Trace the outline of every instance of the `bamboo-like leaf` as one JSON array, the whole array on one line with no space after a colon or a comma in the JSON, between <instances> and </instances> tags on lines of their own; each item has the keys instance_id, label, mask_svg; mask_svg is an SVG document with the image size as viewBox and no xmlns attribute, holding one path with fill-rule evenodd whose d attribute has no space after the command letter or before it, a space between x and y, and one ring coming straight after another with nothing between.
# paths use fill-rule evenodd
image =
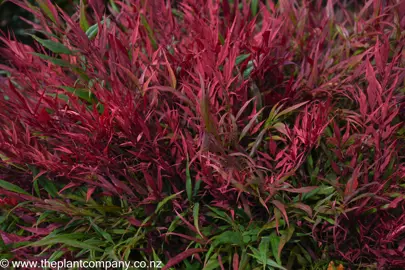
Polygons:
<instances>
[{"instance_id":1,"label":"bamboo-like leaf","mask_svg":"<svg viewBox=\"0 0 405 270\"><path fill-rule=\"evenodd\" d=\"M73 65L66 61L61 59L50 57L50 56L38 53L32 53L32 54L37 56L44 60L46 60L58 66L63 67L67 67L72 68Z\"/></svg>"},{"instance_id":2,"label":"bamboo-like leaf","mask_svg":"<svg viewBox=\"0 0 405 270\"><path fill-rule=\"evenodd\" d=\"M72 51L64 45L58 42L56 42L52 40L47 39L47 40L42 39L33 35L32 36L33 38L43 46L48 49L54 53L61 54L65 54L69 55L73 54L73 51Z\"/></svg>"},{"instance_id":3,"label":"bamboo-like leaf","mask_svg":"<svg viewBox=\"0 0 405 270\"><path fill-rule=\"evenodd\" d=\"M7 190L17 193L21 194L30 195L30 194L21 188L13 184L6 181L0 179L0 187Z\"/></svg>"},{"instance_id":4,"label":"bamboo-like leaf","mask_svg":"<svg viewBox=\"0 0 405 270\"><path fill-rule=\"evenodd\" d=\"M281 254L282 250L287 242L290 241L290 240L295 230L295 228L292 224L292 226L288 227L286 231L281 235L280 240L278 247L278 257L281 258Z\"/></svg>"},{"instance_id":5,"label":"bamboo-like leaf","mask_svg":"<svg viewBox=\"0 0 405 270\"><path fill-rule=\"evenodd\" d=\"M286 109L285 109L279 113L277 114L276 118L278 118L295 110L299 108L308 103L308 101L306 101L301 103L300 103L290 107Z\"/></svg>"},{"instance_id":6,"label":"bamboo-like leaf","mask_svg":"<svg viewBox=\"0 0 405 270\"><path fill-rule=\"evenodd\" d=\"M146 19L146 18L142 13L141 15L141 22L144 27L146 30L148 34L148 36L153 48L156 50L158 47L155 36L153 31Z\"/></svg>"},{"instance_id":7,"label":"bamboo-like leaf","mask_svg":"<svg viewBox=\"0 0 405 270\"><path fill-rule=\"evenodd\" d=\"M251 3L251 10L253 18L255 16L256 16L258 10L259 2L258 0L252 0Z\"/></svg>"},{"instance_id":8,"label":"bamboo-like leaf","mask_svg":"<svg viewBox=\"0 0 405 270\"><path fill-rule=\"evenodd\" d=\"M187 258L197 253L206 251L205 249L201 248L192 248L182 252L176 256L170 259L167 263L162 269L163 270L167 270L171 267L183 261Z\"/></svg>"},{"instance_id":9,"label":"bamboo-like leaf","mask_svg":"<svg viewBox=\"0 0 405 270\"><path fill-rule=\"evenodd\" d=\"M241 133L239 139L239 141L242 140L242 139L247 133L251 128L253 124L257 121L257 119L261 114L264 109L263 107L260 111L255 114L249 122L244 128Z\"/></svg>"},{"instance_id":10,"label":"bamboo-like leaf","mask_svg":"<svg viewBox=\"0 0 405 270\"><path fill-rule=\"evenodd\" d=\"M164 54L165 59L167 68L168 68L169 73L171 81L171 87L174 89L176 89L177 83L176 77L172 68L166 56L166 54Z\"/></svg>"},{"instance_id":11,"label":"bamboo-like leaf","mask_svg":"<svg viewBox=\"0 0 405 270\"><path fill-rule=\"evenodd\" d=\"M103 249L100 248L72 238L72 235L55 235L57 236L53 236L47 237L35 242L28 245L33 247L46 246L58 244L66 245L67 246L77 248L93 251L103 252Z\"/></svg>"},{"instance_id":12,"label":"bamboo-like leaf","mask_svg":"<svg viewBox=\"0 0 405 270\"><path fill-rule=\"evenodd\" d=\"M81 28L85 33L89 28L90 27L88 21L86 17L86 13L85 6L86 5L85 0L80 0L80 18L79 23Z\"/></svg>"},{"instance_id":13,"label":"bamboo-like leaf","mask_svg":"<svg viewBox=\"0 0 405 270\"><path fill-rule=\"evenodd\" d=\"M266 262L268 257L269 257L268 255L270 243L270 238L268 237L262 237L262 239L259 246L260 257L262 262ZM263 264L263 270L267 269L266 268L266 264L267 263Z\"/></svg>"},{"instance_id":14,"label":"bamboo-like leaf","mask_svg":"<svg viewBox=\"0 0 405 270\"><path fill-rule=\"evenodd\" d=\"M95 96L92 92L88 90L83 88L81 89L65 86L61 86L59 87L67 91L84 100L90 103L96 103L97 101L96 97Z\"/></svg>"},{"instance_id":15,"label":"bamboo-like leaf","mask_svg":"<svg viewBox=\"0 0 405 270\"><path fill-rule=\"evenodd\" d=\"M243 62L250 57L250 54L241 54L243 55L239 55L237 58L236 56L235 65L236 66Z\"/></svg>"},{"instance_id":16,"label":"bamboo-like leaf","mask_svg":"<svg viewBox=\"0 0 405 270\"><path fill-rule=\"evenodd\" d=\"M187 156L186 173L186 191L188 199L191 203L192 199L192 181L190 173L189 160Z\"/></svg>"},{"instance_id":17,"label":"bamboo-like leaf","mask_svg":"<svg viewBox=\"0 0 405 270\"><path fill-rule=\"evenodd\" d=\"M288 227L289 225L289 221L288 216L286 211L285 206L284 204L277 200L273 200L272 202L280 211L283 215L287 224Z\"/></svg>"},{"instance_id":18,"label":"bamboo-like leaf","mask_svg":"<svg viewBox=\"0 0 405 270\"><path fill-rule=\"evenodd\" d=\"M180 195L183 191L181 191L179 192L166 197L160 202L159 202L155 211L155 213L158 213L165 204L172 200Z\"/></svg>"},{"instance_id":19,"label":"bamboo-like leaf","mask_svg":"<svg viewBox=\"0 0 405 270\"><path fill-rule=\"evenodd\" d=\"M199 213L200 205L199 203L195 203L193 209L193 215L194 225L199 235L203 238L204 238L204 237L201 232L199 228Z\"/></svg>"},{"instance_id":20,"label":"bamboo-like leaf","mask_svg":"<svg viewBox=\"0 0 405 270\"><path fill-rule=\"evenodd\" d=\"M36 2L37 2L39 6L46 15L49 18L55 23L57 23L56 19L53 12L51 10L49 6L48 8L48 4L43 0L36 0Z\"/></svg>"}]
</instances>

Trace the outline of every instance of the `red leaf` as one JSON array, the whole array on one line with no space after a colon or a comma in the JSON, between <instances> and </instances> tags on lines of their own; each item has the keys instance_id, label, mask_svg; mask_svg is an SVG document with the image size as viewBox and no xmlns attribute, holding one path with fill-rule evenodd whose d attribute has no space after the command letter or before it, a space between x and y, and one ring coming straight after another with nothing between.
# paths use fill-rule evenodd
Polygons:
<instances>
[{"instance_id":1,"label":"red leaf","mask_svg":"<svg viewBox=\"0 0 405 270\"><path fill-rule=\"evenodd\" d=\"M402 196L400 196L398 197L391 202L388 207L389 208L397 208L399 201L400 203L403 199L404 201L404 197Z\"/></svg>"},{"instance_id":2,"label":"red leaf","mask_svg":"<svg viewBox=\"0 0 405 270\"><path fill-rule=\"evenodd\" d=\"M54 224L52 224L47 227L48 228L44 228L32 227L34 228L22 226L18 225L17 226L25 230L34 234L41 235L47 235L51 233L51 232L57 228L58 228L62 225Z\"/></svg>"},{"instance_id":3,"label":"red leaf","mask_svg":"<svg viewBox=\"0 0 405 270\"><path fill-rule=\"evenodd\" d=\"M11 244L23 242L28 241L34 236L29 236L25 237L14 234L10 234L3 231L0 231L0 235L2 239L6 245Z\"/></svg>"},{"instance_id":4,"label":"red leaf","mask_svg":"<svg viewBox=\"0 0 405 270\"><path fill-rule=\"evenodd\" d=\"M37 116L37 120L41 123L45 124L49 122L51 119L51 118L45 108L43 108L39 114Z\"/></svg>"},{"instance_id":5,"label":"red leaf","mask_svg":"<svg viewBox=\"0 0 405 270\"><path fill-rule=\"evenodd\" d=\"M280 210L284 217L287 224L288 227L289 225L289 221L288 216L286 211L285 206L284 204L277 200L273 200L272 203Z\"/></svg>"},{"instance_id":6,"label":"red leaf","mask_svg":"<svg viewBox=\"0 0 405 270\"><path fill-rule=\"evenodd\" d=\"M239 268L239 257L238 253L235 253L233 257L233 270L238 270Z\"/></svg>"},{"instance_id":7,"label":"red leaf","mask_svg":"<svg viewBox=\"0 0 405 270\"><path fill-rule=\"evenodd\" d=\"M89 187L86 194L86 202L88 202L90 200L91 196L94 192L96 188L97 187Z\"/></svg>"},{"instance_id":8,"label":"red leaf","mask_svg":"<svg viewBox=\"0 0 405 270\"><path fill-rule=\"evenodd\" d=\"M307 213L311 218L312 216L312 211L311 207L305 204L301 203L295 203L291 205L292 207L300 209Z\"/></svg>"},{"instance_id":9,"label":"red leaf","mask_svg":"<svg viewBox=\"0 0 405 270\"><path fill-rule=\"evenodd\" d=\"M131 216L132 217L128 217L127 219L130 223L132 225L136 227L145 227L150 225L152 223L148 222L143 224L142 222L138 220Z\"/></svg>"},{"instance_id":10,"label":"red leaf","mask_svg":"<svg viewBox=\"0 0 405 270\"><path fill-rule=\"evenodd\" d=\"M276 153L277 147L277 143L271 138L270 137L269 144L269 149L272 156L274 156Z\"/></svg>"},{"instance_id":11,"label":"red leaf","mask_svg":"<svg viewBox=\"0 0 405 270\"><path fill-rule=\"evenodd\" d=\"M345 195L348 195L352 193L357 190L358 184L358 178L361 167L361 165L354 170L352 176L348 182L347 182L345 191Z\"/></svg>"},{"instance_id":12,"label":"red leaf","mask_svg":"<svg viewBox=\"0 0 405 270\"><path fill-rule=\"evenodd\" d=\"M188 240L203 244L207 242L206 241L202 239L200 239L187 235L180 233L169 232L163 235L173 235L181 237Z\"/></svg>"},{"instance_id":13,"label":"red leaf","mask_svg":"<svg viewBox=\"0 0 405 270\"><path fill-rule=\"evenodd\" d=\"M70 188L78 186L79 184L71 182L71 183L68 184L61 189L58 193L60 194L64 191Z\"/></svg>"},{"instance_id":14,"label":"red leaf","mask_svg":"<svg viewBox=\"0 0 405 270\"><path fill-rule=\"evenodd\" d=\"M144 175L147 185L154 191L152 192L156 192L158 191L157 188L156 184L154 180L151 175L149 175L146 171L146 170L143 171Z\"/></svg>"},{"instance_id":15,"label":"red leaf","mask_svg":"<svg viewBox=\"0 0 405 270\"><path fill-rule=\"evenodd\" d=\"M372 66L370 62L368 61L367 60L366 76L367 82L368 80L367 94L368 102L372 111L376 106L376 105L381 103L381 86L377 80L376 75Z\"/></svg>"},{"instance_id":16,"label":"red leaf","mask_svg":"<svg viewBox=\"0 0 405 270\"><path fill-rule=\"evenodd\" d=\"M180 219L193 231L196 233L198 233L198 230L189 222L181 215L176 211L175 212Z\"/></svg>"},{"instance_id":17,"label":"red leaf","mask_svg":"<svg viewBox=\"0 0 405 270\"><path fill-rule=\"evenodd\" d=\"M193 249L189 249L179 254L173 258L170 259L167 263L162 269L162 270L166 270L179 263L196 253L202 252L206 251L206 249L200 248L191 248Z\"/></svg>"},{"instance_id":18,"label":"red leaf","mask_svg":"<svg viewBox=\"0 0 405 270\"><path fill-rule=\"evenodd\" d=\"M317 188L317 186L307 186L309 187L295 188L279 188L279 190L281 190L294 193L307 193Z\"/></svg>"},{"instance_id":19,"label":"red leaf","mask_svg":"<svg viewBox=\"0 0 405 270\"><path fill-rule=\"evenodd\" d=\"M222 256L220 255L218 255L218 261L220 265L221 269L221 270L225 270L222 260Z\"/></svg>"}]
</instances>

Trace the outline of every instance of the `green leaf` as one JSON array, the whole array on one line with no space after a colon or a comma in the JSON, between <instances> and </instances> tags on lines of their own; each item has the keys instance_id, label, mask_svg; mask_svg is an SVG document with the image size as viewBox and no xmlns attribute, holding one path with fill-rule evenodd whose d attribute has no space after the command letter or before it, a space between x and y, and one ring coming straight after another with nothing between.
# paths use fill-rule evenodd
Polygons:
<instances>
[{"instance_id":1,"label":"green leaf","mask_svg":"<svg viewBox=\"0 0 405 270\"><path fill-rule=\"evenodd\" d=\"M144 27L146 30L148 34L149 39L154 50L155 50L159 47L157 45L156 38L154 36L153 30L152 29L147 21L145 16L141 14L141 23Z\"/></svg>"},{"instance_id":2,"label":"green leaf","mask_svg":"<svg viewBox=\"0 0 405 270\"><path fill-rule=\"evenodd\" d=\"M191 203L192 199L192 182L190 172L189 163L189 159L187 154L186 174L186 191L188 199Z\"/></svg>"},{"instance_id":3,"label":"green leaf","mask_svg":"<svg viewBox=\"0 0 405 270\"><path fill-rule=\"evenodd\" d=\"M172 8L172 11L173 15L174 15L180 18L183 18L183 15L179 10Z\"/></svg>"},{"instance_id":4,"label":"green leaf","mask_svg":"<svg viewBox=\"0 0 405 270\"><path fill-rule=\"evenodd\" d=\"M258 234L261 234L263 231L276 228L277 224L276 221L271 221L273 222L270 222L263 226L260 230ZM280 220L279 222L279 226L283 226L285 225L285 221L284 220Z\"/></svg>"},{"instance_id":5,"label":"green leaf","mask_svg":"<svg viewBox=\"0 0 405 270\"><path fill-rule=\"evenodd\" d=\"M272 261L269 257L266 262L268 266L274 267L279 269L286 270L288 269L285 268L281 265L277 263L273 260Z\"/></svg>"},{"instance_id":6,"label":"green leaf","mask_svg":"<svg viewBox=\"0 0 405 270\"><path fill-rule=\"evenodd\" d=\"M67 91L84 100L90 103L95 103L97 100L96 96L90 91L86 89L82 88L76 88L65 86L58 86L61 88Z\"/></svg>"},{"instance_id":7,"label":"green leaf","mask_svg":"<svg viewBox=\"0 0 405 270\"><path fill-rule=\"evenodd\" d=\"M199 226L199 209L200 205L199 203L195 203L195 204L193 208L193 215L194 225L197 231L201 237L203 237L200 231Z\"/></svg>"},{"instance_id":8,"label":"green leaf","mask_svg":"<svg viewBox=\"0 0 405 270\"><path fill-rule=\"evenodd\" d=\"M219 31L218 34L218 38L220 42L221 45L224 45L225 41L224 37L223 36Z\"/></svg>"},{"instance_id":9,"label":"green leaf","mask_svg":"<svg viewBox=\"0 0 405 270\"><path fill-rule=\"evenodd\" d=\"M233 231L226 231L221 234L212 238L211 240L214 241L211 243L215 246L226 244L236 245L242 247L244 246L243 239L243 235L242 237L241 233Z\"/></svg>"},{"instance_id":10,"label":"green leaf","mask_svg":"<svg viewBox=\"0 0 405 270\"><path fill-rule=\"evenodd\" d=\"M85 32L89 29L89 24L86 17L85 2L85 0L81 0L80 3L80 25L81 29Z\"/></svg>"},{"instance_id":11,"label":"green leaf","mask_svg":"<svg viewBox=\"0 0 405 270\"><path fill-rule=\"evenodd\" d=\"M46 190L48 194L55 198L58 197L59 197L58 192L58 190L53 182L46 178L47 177L40 176L37 180L38 183Z\"/></svg>"},{"instance_id":12,"label":"green leaf","mask_svg":"<svg viewBox=\"0 0 405 270\"><path fill-rule=\"evenodd\" d=\"M276 115L278 111L282 108L282 104L281 106L277 106L279 105L277 104L273 106L266 121L264 126L265 128L266 129L272 126L273 123L276 118Z\"/></svg>"},{"instance_id":13,"label":"green leaf","mask_svg":"<svg viewBox=\"0 0 405 270\"><path fill-rule=\"evenodd\" d=\"M37 29L34 31L42 34L47 37L52 37L56 39L60 38L56 35L50 32L48 32L44 30L41 30Z\"/></svg>"},{"instance_id":14,"label":"green leaf","mask_svg":"<svg viewBox=\"0 0 405 270\"><path fill-rule=\"evenodd\" d=\"M247 67L243 73L243 78L246 79L249 77L254 68L253 63L254 62L249 61L249 63Z\"/></svg>"},{"instance_id":15,"label":"green leaf","mask_svg":"<svg viewBox=\"0 0 405 270\"><path fill-rule=\"evenodd\" d=\"M200 270L200 267L199 262L195 262L192 264L188 261L190 260L185 260L183 261L186 266L186 270Z\"/></svg>"},{"instance_id":16,"label":"green leaf","mask_svg":"<svg viewBox=\"0 0 405 270\"><path fill-rule=\"evenodd\" d=\"M68 48L64 45L58 42L52 41L54 40L48 40L50 39L45 40L35 36L36 35L32 35L33 38L43 46L48 49L54 53L61 54L65 54L70 55L74 53Z\"/></svg>"},{"instance_id":17,"label":"green leaf","mask_svg":"<svg viewBox=\"0 0 405 270\"><path fill-rule=\"evenodd\" d=\"M39 171L37 167L30 165L28 165L32 173L33 177L35 180L33 185L36 193L39 198L40 196L40 191L39 186L42 186L47 192L50 196L54 198L59 197L58 190L54 182L51 181L43 175L37 176L39 173Z\"/></svg>"},{"instance_id":18,"label":"green leaf","mask_svg":"<svg viewBox=\"0 0 405 270\"><path fill-rule=\"evenodd\" d=\"M307 160L308 164L310 169L313 169L313 159L311 154L309 154Z\"/></svg>"},{"instance_id":19,"label":"green leaf","mask_svg":"<svg viewBox=\"0 0 405 270\"><path fill-rule=\"evenodd\" d=\"M13 184L6 181L0 179L0 187L9 191L11 191L20 194L29 195L30 197L30 194L26 192L26 191L19 187Z\"/></svg>"},{"instance_id":20,"label":"green leaf","mask_svg":"<svg viewBox=\"0 0 405 270\"><path fill-rule=\"evenodd\" d=\"M273 231L273 232L270 236L271 252L272 250L273 255L277 262L277 263L281 264L281 260L279 256L278 255L278 249L280 241L280 237L277 236L276 232Z\"/></svg>"},{"instance_id":21,"label":"green leaf","mask_svg":"<svg viewBox=\"0 0 405 270\"><path fill-rule=\"evenodd\" d=\"M30 53L32 54L39 57L44 60L49 61L55 65L62 67L67 67L72 68L72 65L68 62L64 60L48 56L49 55L46 55L38 53Z\"/></svg>"},{"instance_id":22,"label":"green leaf","mask_svg":"<svg viewBox=\"0 0 405 270\"><path fill-rule=\"evenodd\" d=\"M85 33L90 40L94 39L98 33L99 29L98 23L95 23L87 29ZM100 24L104 24L106 28L110 27L111 21L109 18L107 18L100 21Z\"/></svg>"},{"instance_id":23,"label":"green leaf","mask_svg":"<svg viewBox=\"0 0 405 270\"><path fill-rule=\"evenodd\" d=\"M240 261L239 269L246 269L249 262L249 257L246 249L241 251L243 252L242 253Z\"/></svg>"},{"instance_id":24,"label":"green leaf","mask_svg":"<svg viewBox=\"0 0 405 270\"><path fill-rule=\"evenodd\" d=\"M257 0L252 0L251 3L251 10L253 18L255 16L256 16L258 8L258 5L259 1Z\"/></svg>"},{"instance_id":25,"label":"green leaf","mask_svg":"<svg viewBox=\"0 0 405 270\"><path fill-rule=\"evenodd\" d=\"M96 232L100 234L104 239L111 243L113 243L113 242L112 238L110 234L104 231L94 223L92 219L90 219L91 224L93 228L94 228Z\"/></svg>"},{"instance_id":26,"label":"green leaf","mask_svg":"<svg viewBox=\"0 0 405 270\"><path fill-rule=\"evenodd\" d=\"M325 185L321 186L320 187L318 193L318 194L325 195L329 195L333 193L334 193L335 189L336 188L332 186L328 186Z\"/></svg>"},{"instance_id":27,"label":"green leaf","mask_svg":"<svg viewBox=\"0 0 405 270\"><path fill-rule=\"evenodd\" d=\"M53 262L51 261L56 261L60 258L65 254L65 251L56 251L49 257L48 261Z\"/></svg>"},{"instance_id":28,"label":"green leaf","mask_svg":"<svg viewBox=\"0 0 405 270\"><path fill-rule=\"evenodd\" d=\"M318 215L320 216L318 217L328 222L333 225L335 224L335 221L333 219L326 217Z\"/></svg>"},{"instance_id":29,"label":"green leaf","mask_svg":"<svg viewBox=\"0 0 405 270\"><path fill-rule=\"evenodd\" d=\"M109 1L112 8L115 12L119 13L119 9L115 3L115 1L113 0L111 0Z\"/></svg>"},{"instance_id":30,"label":"green leaf","mask_svg":"<svg viewBox=\"0 0 405 270\"><path fill-rule=\"evenodd\" d=\"M238 65L244 61L251 56L249 55L251 54L241 54L243 55L239 55L237 58L236 56L235 65Z\"/></svg>"},{"instance_id":31,"label":"green leaf","mask_svg":"<svg viewBox=\"0 0 405 270\"><path fill-rule=\"evenodd\" d=\"M98 34L98 24L93 24L95 25L90 26L86 31L85 33L87 37L91 40Z\"/></svg>"},{"instance_id":32,"label":"green leaf","mask_svg":"<svg viewBox=\"0 0 405 270\"><path fill-rule=\"evenodd\" d=\"M158 261L162 261L157 254L156 255L155 249L152 248L153 254L153 260L157 262Z\"/></svg>"},{"instance_id":33,"label":"green leaf","mask_svg":"<svg viewBox=\"0 0 405 270\"><path fill-rule=\"evenodd\" d=\"M175 194L173 194L165 198L160 202L159 202L155 211L155 213L158 213L165 204L175 198L183 192L184 191L181 191Z\"/></svg>"},{"instance_id":34,"label":"green leaf","mask_svg":"<svg viewBox=\"0 0 405 270\"><path fill-rule=\"evenodd\" d=\"M196 184L195 184L193 196L196 197L199 190L202 182L201 180L197 180Z\"/></svg>"},{"instance_id":35,"label":"green leaf","mask_svg":"<svg viewBox=\"0 0 405 270\"><path fill-rule=\"evenodd\" d=\"M220 266L218 260L218 255L217 253L215 254L214 255L210 257L205 266L203 269L204 270L214 270L220 268Z\"/></svg>"},{"instance_id":36,"label":"green leaf","mask_svg":"<svg viewBox=\"0 0 405 270\"><path fill-rule=\"evenodd\" d=\"M47 93L47 95L51 97L60 99L66 102L68 102L69 98L69 97L63 94L59 94Z\"/></svg>"},{"instance_id":37,"label":"green leaf","mask_svg":"<svg viewBox=\"0 0 405 270\"><path fill-rule=\"evenodd\" d=\"M220 210L213 207L211 207L207 205L207 207L213 212L209 212L208 215L213 217L216 218L223 220L232 225L233 225L233 222L231 218L224 212Z\"/></svg>"},{"instance_id":38,"label":"green leaf","mask_svg":"<svg viewBox=\"0 0 405 270\"><path fill-rule=\"evenodd\" d=\"M295 229L294 225L292 225L287 228L287 231L284 231L281 236L278 248L278 258L282 257L281 256L282 249L283 249L285 245L291 238L295 230Z\"/></svg>"},{"instance_id":39,"label":"green leaf","mask_svg":"<svg viewBox=\"0 0 405 270\"><path fill-rule=\"evenodd\" d=\"M45 246L59 244L66 245L72 247L89 250L103 252L103 249L91 245L71 238L73 237L69 234L70 235L60 235L48 237L42 239L36 242L29 244L28 246L38 247L39 246Z\"/></svg>"},{"instance_id":40,"label":"green leaf","mask_svg":"<svg viewBox=\"0 0 405 270\"><path fill-rule=\"evenodd\" d=\"M312 258L310 254L309 253L306 248L305 248L299 244L298 245L299 249L300 247L301 252L304 256L307 261L311 263L312 262Z\"/></svg>"},{"instance_id":41,"label":"green leaf","mask_svg":"<svg viewBox=\"0 0 405 270\"><path fill-rule=\"evenodd\" d=\"M268 258L269 246L270 241L269 237L262 237L262 239L259 245L259 249L260 257L262 262L266 262L267 258ZM266 268L266 263L264 263L263 266L263 270L267 269Z\"/></svg>"},{"instance_id":42,"label":"green leaf","mask_svg":"<svg viewBox=\"0 0 405 270\"><path fill-rule=\"evenodd\" d=\"M167 230L167 232L171 232L175 230L177 226L180 221L180 217L179 216L175 216L172 222ZM183 217L185 216L185 213L183 213L179 214Z\"/></svg>"},{"instance_id":43,"label":"green leaf","mask_svg":"<svg viewBox=\"0 0 405 270\"><path fill-rule=\"evenodd\" d=\"M208 259L212 258L211 257L211 255L215 248L216 248L215 245L211 245L209 249L206 253L205 256L204 265L206 265L208 261Z\"/></svg>"},{"instance_id":44,"label":"green leaf","mask_svg":"<svg viewBox=\"0 0 405 270\"><path fill-rule=\"evenodd\" d=\"M263 264L264 270L266 265L267 265L271 267L279 268L280 269L287 270L287 269L280 265L280 264L269 258L267 257L263 262L261 256L260 251L252 247L249 248L252 250L253 254L248 254L252 257L256 258L256 260ZM260 268L256 268L254 269L258 269Z\"/></svg>"},{"instance_id":45,"label":"green leaf","mask_svg":"<svg viewBox=\"0 0 405 270\"><path fill-rule=\"evenodd\" d=\"M38 0L35 2L37 2L39 6L48 17L55 23L56 23L56 20L54 16L53 15L52 11L50 9L47 5L43 0Z\"/></svg>"},{"instance_id":46,"label":"green leaf","mask_svg":"<svg viewBox=\"0 0 405 270\"><path fill-rule=\"evenodd\" d=\"M38 181L38 179L37 179L33 182L33 186L36 194L40 199L41 195L40 197L40 191Z\"/></svg>"},{"instance_id":47,"label":"green leaf","mask_svg":"<svg viewBox=\"0 0 405 270\"><path fill-rule=\"evenodd\" d=\"M309 199L316 195L320 190L321 188L319 187L307 193L302 194L302 201L308 200Z\"/></svg>"}]
</instances>

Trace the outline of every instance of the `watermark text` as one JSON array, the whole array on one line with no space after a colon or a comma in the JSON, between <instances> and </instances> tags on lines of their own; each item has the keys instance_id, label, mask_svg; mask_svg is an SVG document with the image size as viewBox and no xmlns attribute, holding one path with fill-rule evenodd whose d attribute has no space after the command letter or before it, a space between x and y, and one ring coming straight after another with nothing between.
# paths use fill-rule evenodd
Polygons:
<instances>
[{"instance_id":1,"label":"watermark text","mask_svg":"<svg viewBox=\"0 0 405 270\"><path fill-rule=\"evenodd\" d=\"M70 269L74 268L79 269L121 269L126 270L134 268L139 269L158 269L163 268L163 263L160 261L100 261L87 261L83 260L73 261L66 260L66 259L58 261L49 261L45 259L37 261L10 261L6 259L0 259L0 268L7 269L11 267L14 269L18 269L22 268L27 269L35 269L39 268L46 269Z\"/></svg>"}]
</instances>

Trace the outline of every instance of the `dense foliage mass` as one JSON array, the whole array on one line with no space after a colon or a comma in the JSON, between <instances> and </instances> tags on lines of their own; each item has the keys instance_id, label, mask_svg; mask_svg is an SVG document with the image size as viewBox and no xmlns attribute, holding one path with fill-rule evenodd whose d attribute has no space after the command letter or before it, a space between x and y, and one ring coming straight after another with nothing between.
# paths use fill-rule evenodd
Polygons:
<instances>
[{"instance_id":1,"label":"dense foliage mass","mask_svg":"<svg viewBox=\"0 0 405 270\"><path fill-rule=\"evenodd\" d=\"M0 188L2 211L0 222L0 249L2 257L18 260L62 259L113 260L161 260L168 269L332 269L339 264L346 269L405 269L405 130L403 126L405 81L405 2L398 0L341 1L337 0L221 1L182 0L173 2L160 0L81 1L72 17L49 0L26 1L10 0L35 16L33 23L35 45L29 46L15 41L12 34L3 34L1 54L8 60L0 67L5 75L0 80Z\"/></svg>"},{"instance_id":2,"label":"dense foliage mass","mask_svg":"<svg viewBox=\"0 0 405 270\"><path fill-rule=\"evenodd\" d=\"M26 44L32 45L33 41L30 35L27 35L27 32L31 31L31 27L29 21L33 20L36 17L30 11L22 8L6 0L0 0L0 30L4 32L12 31L16 39ZM78 3L81 1L75 0L55 0L51 2L56 3L56 4L70 14L74 12L75 8L74 3ZM36 0L29 0L29 3L34 4ZM4 60L0 54L0 61Z\"/></svg>"}]
</instances>

